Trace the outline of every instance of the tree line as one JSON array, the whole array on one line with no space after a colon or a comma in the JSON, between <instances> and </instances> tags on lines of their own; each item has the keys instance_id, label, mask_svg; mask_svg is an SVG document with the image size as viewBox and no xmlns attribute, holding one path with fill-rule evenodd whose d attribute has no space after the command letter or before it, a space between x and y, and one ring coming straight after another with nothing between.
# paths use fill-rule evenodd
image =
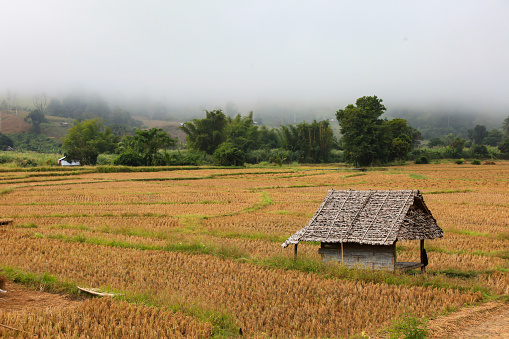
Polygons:
<instances>
[{"instance_id":1,"label":"tree line","mask_svg":"<svg viewBox=\"0 0 509 339\"><path fill-rule=\"evenodd\" d=\"M160 129L136 130L133 135L126 135L122 138L114 133L110 127L104 125L97 119L78 122L69 131L64 140L63 146L66 156L85 164L95 164L98 155L103 152L116 152L118 156L113 163L118 165L139 166L186 164L197 164L201 161L228 166L242 166L246 163L272 162L280 165L285 162L314 163L325 163L345 161L358 166L367 166L373 164L384 164L391 161L403 159L418 143L421 133L408 125L404 119L395 119L389 120L380 118L386 109L381 100L375 96L359 98L355 105L349 105L344 109L338 110L336 116L341 128L342 136L339 140L335 137L329 120L306 122L271 129L265 126L260 126L254 121L252 111L246 117L239 114L234 117L225 115L221 110L205 111L205 117L183 123L180 128L186 135L186 150L176 150L176 140Z\"/></svg>"},{"instance_id":2,"label":"tree line","mask_svg":"<svg viewBox=\"0 0 509 339\"><path fill-rule=\"evenodd\" d=\"M470 151L469 155L487 158L497 145L501 157L509 157L509 117L505 119L502 128L489 131L482 124L468 130L468 140L452 135L430 138L427 149L418 146L423 137L419 130L408 125L407 120L398 118L392 119L382 118L386 110L383 100L375 96L360 97L356 102L336 111L336 118L341 134L340 138L335 137L332 128L333 121L326 120L284 125L277 128L269 128L254 121L252 111L247 115L228 116L221 110L205 111L205 117L182 123L180 129L187 135L184 148L177 149L177 140L161 129L143 130L139 128L119 130L116 125L99 118L75 120L75 125L69 129L62 145L65 155L86 165L95 165L100 153L113 153L118 154L113 164L131 166L196 165L205 163L229 166L242 166L247 163L271 162L280 165L285 162L316 163L346 162L358 166L382 165L390 162L433 156L432 147L442 147L447 157L462 157L466 146ZM82 118L87 117L86 111L92 110L75 98L66 98L65 105L76 105L73 116ZM34 111L50 111L55 115L70 114L58 109L64 104L51 100L52 110L40 104ZM12 145L12 140L2 136L0 146ZM112 111L105 110L103 114L121 113L119 107ZM99 108L105 109L100 100L94 104ZM32 114L31 119L37 119L37 114Z\"/></svg>"}]
</instances>

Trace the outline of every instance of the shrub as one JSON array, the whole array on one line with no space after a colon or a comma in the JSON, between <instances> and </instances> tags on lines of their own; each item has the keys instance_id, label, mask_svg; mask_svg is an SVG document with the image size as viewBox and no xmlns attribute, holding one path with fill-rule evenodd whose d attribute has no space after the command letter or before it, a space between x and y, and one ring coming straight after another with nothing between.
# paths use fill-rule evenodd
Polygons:
<instances>
[{"instance_id":1,"label":"shrub","mask_svg":"<svg viewBox=\"0 0 509 339\"><path fill-rule=\"evenodd\" d=\"M481 165L481 161L476 159L474 159L471 163L471 164L476 165Z\"/></svg>"},{"instance_id":2,"label":"shrub","mask_svg":"<svg viewBox=\"0 0 509 339\"><path fill-rule=\"evenodd\" d=\"M35 160L28 158L20 158L22 159L17 159L17 165L21 167L37 167L38 164L37 163Z\"/></svg>"},{"instance_id":3,"label":"shrub","mask_svg":"<svg viewBox=\"0 0 509 339\"><path fill-rule=\"evenodd\" d=\"M244 166L245 159L245 155L243 151L235 147L230 143L225 142L221 144L216 150L213 155L214 160L217 165L224 166Z\"/></svg>"},{"instance_id":4,"label":"shrub","mask_svg":"<svg viewBox=\"0 0 509 339\"><path fill-rule=\"evenodd\" d=\"M421 156L421 157L415 160L415 164L429 164L429 161L427 157L423 156Z\"/></svg>"},{"instance_id":5,"label":"shrub","mask_svg":"<svg viewBox=\"0 0 509 339\"><path fill-rule=\"evenodd\" d=\"M406 314L401 318L395 321L389 330L390 334L389 338L394 339L398 338L413 339L422 339L426 338L428 334L426 321L415 317L410 316Z\"/></svg>"},{"instance_id":6,"label":"shrub","mask_svg":"<svg viewBox=\"0 0 509 339\"><path fill-rule=\"evenodd\" d=\"M165 160L165 164L169 166L182 166L191 165L198 166L202 164L203 162L204 153L200 152L192 151L183 151L177 150L165 154L164 156Z\"/></svg>"},{"instance_id":7,"label":"shrub","mask_svg":"<svg viewBox=\"0 0 509 339\"><path fill-rule=\"evenodd\" d=\"M133 166L143 166L144 164L144 159L139 155L135 153L127 152L119 155L113 162L114 165Z\"/></svg>"},{"instance_id":8,"label":"shrub","mask_svg":"<svg viewBox=\"0 0 509 339\"><path fill-rule=\"evenodd\" d=\"M464 159L463 158L461 159L455 160L455 163L459 165L464 163Z\"/></svg>"},{"instance_id":9,"label":"shrub","mask_svg":"<svg viewBox=\"0 0 509 339\"><path fill-rule=\"evenodd\" d=\"M473 156L474 156L482 158L487 158L489 155L487 147L484 145L473 145L475 146L471 147L470 151L472 155Z\"/></svg>"},{"instance_id":10,"label":"shrub","mask_svg":"<svg viewBox=\"0 0 509 339\"><path fill-rule=\"evenodd\" d=\"M6 155L1 155L0 158L0 164L2 164L12 162L14 161L14 158L10 156Z\"/></svg>"},{"instance_id":11,"label":"shrub","mask_svg":"<svg viewBox=\"0 0 509 339\"><path fill-rule=\"evenodd\" d=\"M97 165L111 165L112 163L111 155L110 157L109 157L103 154L100 154L97 159Z\"/></svg>"}]
</instances>

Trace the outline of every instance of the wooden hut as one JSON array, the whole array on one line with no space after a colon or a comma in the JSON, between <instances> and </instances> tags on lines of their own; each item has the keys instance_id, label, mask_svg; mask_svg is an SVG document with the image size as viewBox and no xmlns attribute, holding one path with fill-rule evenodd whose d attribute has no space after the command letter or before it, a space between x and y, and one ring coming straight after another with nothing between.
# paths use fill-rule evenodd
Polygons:
<instances>
[{"instance_id":1,"label":"wooden hut","mask_svg":"<svg viewBox=\"0 0 509 339\"><path fill-rule=\"evenodd\" d=\"M406 270L421 267L422 271L427 264L427 257L424 247L424 240L442 237L443 233L425 204L422 196L418 190L371 190L367 191L345 190L330 190L317 211L308 224L290 237L282 244L283 248L295 243L295 255L297 255L297 246L300 241L322 242L319 251L324 261L334 260L340 262L349 267L356 267L393 270L398 269ZM419 263L397 262L396 249L397 240L420 240L421 259Z\"/></svg>"}]
</instances>

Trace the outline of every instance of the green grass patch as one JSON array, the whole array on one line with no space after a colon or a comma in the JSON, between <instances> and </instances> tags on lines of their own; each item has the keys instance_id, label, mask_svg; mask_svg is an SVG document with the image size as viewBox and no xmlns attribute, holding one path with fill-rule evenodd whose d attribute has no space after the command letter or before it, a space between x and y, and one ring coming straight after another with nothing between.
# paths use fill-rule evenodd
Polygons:
<instances>
[{"instance_id":1,"label":"green grass patch","mask_svg":"<svg viewBox=\"0 0 509 339\"><path fill-rule=\"evenodd\" d=\"M34 223L25 223L23 224L15 225L14 228L38 228L38 226Z\"/></svg>"},{"instance_id":2,"label":"green grass patch","mask_svg":"<svg viewBox=\"0 0 509 339\"><path fill-rule=\"evenodd\" d=\"M427 319L414 316L406 312L404 315L400 317L393 320L393 322L387 331L390 339L408 338L409 339L424 339L428 337L427 323Z\"/></svg>"},{"instance_id":3,"label":"green grass patch","mask_svg":"<svg viewBox=\"0 0 509 339\"><path fill-rule=\"evenodd\" d=\"M63 282L49 273L39 274L23 271L16 268L2 266L2 274L4 275L14 282L40 290L55 293L67 293L76 295L80 292L75 285L69 282Z\"/></svg>"},{"instance_id":4,"label":"green grass patch","mask_svg":"<svg viewBox=\"0 0 509 339\"><path fill-rule=\"evenodd\" d=\"M457 229L449 229L445 231L448 233L452 233L462 235L474 236L483 237L489 237L493 236L486 232L479 232L467 230Z\"/></svg>"},{"instance_id":5,"label":"green grass patch","mask_svg":"<svg viewBox=\"0 0 509 339\"><path fill-rule=\"evenodd\" d=\"M3 195L11 193L14 189L12 188L2 188L4 189L0 189L0 196Z\"/></svg>"},{"instance_id":6,"label":"green grass patch","mask_svg":"<svg viewBox=\"0 0 509 339\"><path fill-rule=\"evenodd\" d=\"M455 193L459 193L476 192L473 190L469 189L465 189L463 190L441 190L437 191L421 192L423 194L444 194Z\"/></svg>"},{"instance_id":7,"label":"green grass patch","mask_svg":"<svg viewBox=\"0 0 509 339\"><path fill-rule=\"evenodd\" d=\"M409 173L408 176L413 179L424 180L424 179L428 179L429 178L424 175L416 173Z\"/></svg>"}]
</instances>

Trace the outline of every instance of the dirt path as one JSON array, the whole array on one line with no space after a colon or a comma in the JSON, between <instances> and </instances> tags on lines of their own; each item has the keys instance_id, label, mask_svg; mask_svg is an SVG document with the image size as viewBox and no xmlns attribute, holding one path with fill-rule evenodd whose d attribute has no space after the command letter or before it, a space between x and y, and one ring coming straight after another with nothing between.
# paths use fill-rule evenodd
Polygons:
<instances>
[{"instance_id":1,"label":"dirt path","mask_svg":"<svg viewBox=\"0 0 509 339\"><path fill-rule=\"evenodd\" d=\"M7 281L4 288L8 293L0 293L0 311L14 312L18 311L22 311L27 308L35 307L39 308L48 307L73 307L79 302L62 295L43 292L41 291L32 290L21 285Z\"/></svg>"},{"instance_id":2,"label":"dirt path","mask_svg":"<svg viewBox=\"0 0 509 339\"><path fill-rule=\"evenodd\" d=\"M509 303L490 302L483 305L468 307L461 310L448 316L439 317L429 322L428 327L430 338L509 338Z\"/></svg>"}]
</instances>

